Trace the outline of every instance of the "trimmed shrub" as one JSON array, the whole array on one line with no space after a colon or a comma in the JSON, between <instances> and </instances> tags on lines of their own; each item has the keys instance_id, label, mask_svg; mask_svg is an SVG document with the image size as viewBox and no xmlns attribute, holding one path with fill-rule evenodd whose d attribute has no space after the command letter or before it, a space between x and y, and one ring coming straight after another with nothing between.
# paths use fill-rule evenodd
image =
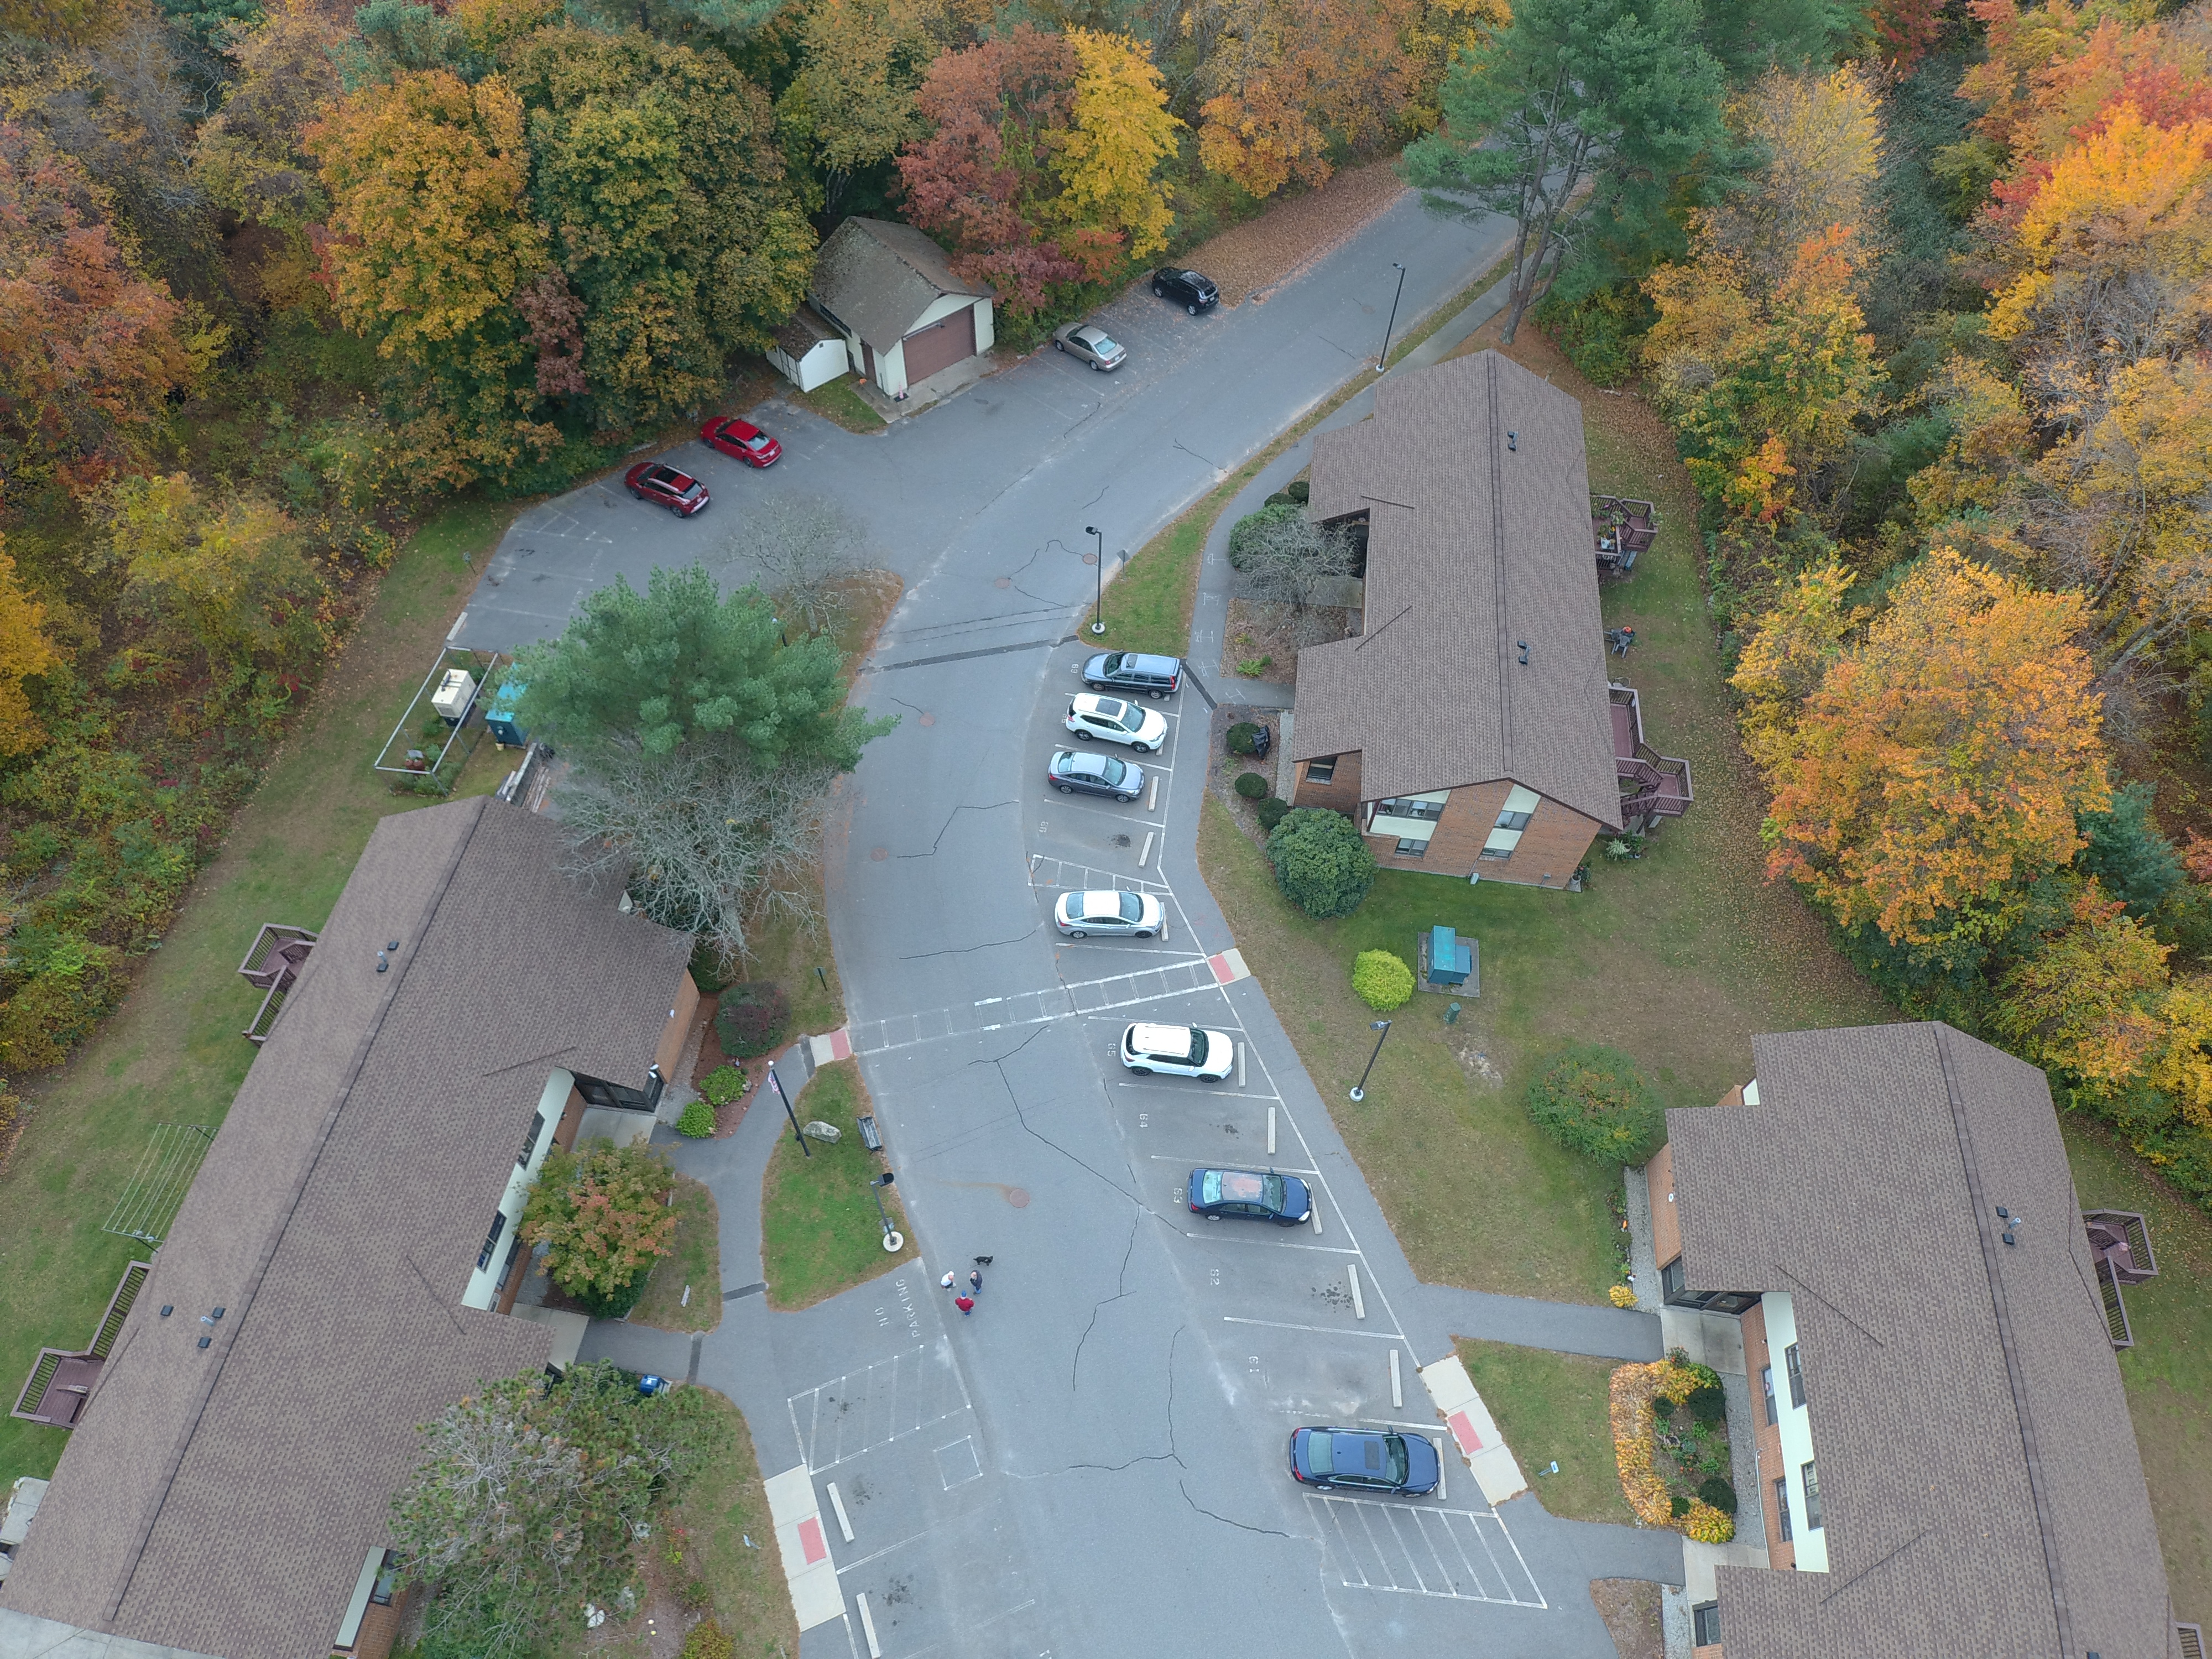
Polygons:
<instances>
[{"instance_id":1,"label":"trimmed shrub","mask_svg":"<svg viewBox=\"0 0 2212 1659\"><path fill-rule=\"evenodd\" d=\"M702 995L713 995L720 992L728 981L728 972L719 953L709 942L702 941L696 944L690 959L689 972Z\"/></svg>"},{"instance_id":2,"label":"trimmed shrub","mask_svg":"<svg viewBox=\"0 0 2212 1659\"><path fill-rule=\"evenodd\" d=\"M722 1631L714 1620L708 1618L694 1626L686 1637L680 1659L734 1659L734 1645L732 1638Z\"/></svg>"},{"instance_id":3,"label":"trimmed shrub","mask_svg":"<svg viewBox=\"0 0 2212 1659\"><path fill-rule=\"evenodd\" d=\"M717 1108L731 1103L744 1095L746 1085L743 1071L732 1065L726 1063L704 1078L699 1085L701 1094L709 1103Z\"/></svg>"},{"instance_id":4,"label":"trimmed shrub","mask_svg":"<svg viewBox=\"0 0 2212 1659\"><path fill-rule=\"evenodd\" d=\"M1285 501L1263 506L1260 510L1240 520L1231 531L1227 555L1233 568L1244 569L1255 540L1269 526L1303 518L1303 509L1294 502Z\"/></svg>"},{"instance_id":5,"label":"trimmed shrub","mask_svg":"<svg viewBox=\"0 0 2212 1659\"><path fill-rule=\"evenodd\" d=\"M1663 1113L1631 1059L1619 1051L1595 1045L1577 1044L1570 1047L1544 1066L1528 1087L1528 1107L1533 1120L1558 1142L1571 1151L1618 1164L1639 1164L1650 1157L1664 1138Z\"/></svg>"},{"instance_id":6,"label":"trimmed shrub","mask_svg":"<svg viewBox=\"0 0 2212 1659\"><path fill-rule=\"evenodd\" d=\"M748 981L730 986L722 995L716 1016L716 1032L724 1053L742 1059L771 1053L783 1039L789 1018L788 1000L780 985L766 981Z\"/></svg>"},{"instance_id":7,"label":"trimmed shrub","mask_svg":"<svg viewBox=\"0 0 2212 1659\"><path fill-rule=\"evenodd\" d=\"M1703 1384L1690 1394L1683 1404L1696 1421L1708 1425L1716 1425L1724 1421L1726 1413L1726 1398L1723 1387Z\"/></svg>"},{"instance_id":8,"label":"trimmed shrub","mask_svg":"<svg viewBox=\"0 0 2212 1659\"><path fill-rule=\"evenodd\" d=\"M1726 1515L1733 1516L1737 1512L1738 1502L1735 1490L1729 1480L1717 1474L1702 1480L1698 1488L1698 1498L1704 1503Z\"/></svg>"},{"instance_id":9,"label":"trimmed shrub","mask_svg":"<svg viewBox=\"0 0 2212 1659\"><path fill-rule=\"evenodd\" d=\"M1256 750L1260 726L1249 720L1233 723L1228 729L1225 737L1226 745L1231 754L1250 755Z\"/></svg>"},{"instance_id":10,"label":"trimmed shrub","mask_svg":"<svg viewBox=\"0 0 2212 1659\"><path fill-rule=\"evenodd\" d=\"M1233 787L1238 795L1248 800L1257 801L1267 797L1271 791L1265 777L1255 772L1248 771L1239 775L1234 781Z\"/></svg>"},{"instance_id":11,"label":"trimmed shrub","mask_svg":"<svg viewBox=\"0 0 2212 1659\"><path fill-rule=\"evenodd\" d=\"M1716 1544L1729 1542L1735 1536L1734 1517L1709 1504L1701 1501L1690 1505L1681 1519L1680 1529L1686 1536L1696 1541Z\"/></svg>"},{"instance_id":12,"label":"trimmed shrub","mask_svg":"<svg viewBox=\"0 0 2212 1659\"><path fill-rule=\"evenodd\" d=\"M1633 1309L1637 1304L1636 1293L1632 1286L1624 1284L1616 1284L1608 1289L1608 1298L1613 1306L1622 1309Z\"/></svg>"},{"instance_id":13,"label":"trimmed shrub","mask_svg":"<svg viewBox=\"0 0 2212 1659\"><path fill-rule=\"evenodd\" d=\"M1343 815L1323 809L1309 808L1291 810L1267 837L1267 852L1284 894L1309 915L1322 920L1349 915L1363 902L1372 884L1376 871L1375 859L1356 825Z\"/></svg>"},{"instance_id":14,"label":"trimmed shrub","mask_svg":"<svg viewBox=\"0 0 2212 1659\"><path fill-rule=\"evenodd\" d=\"M1379 949L1360 951L1355 958L1352 978L1353 990L1371 1008L1379 1012L1386 1012L1403 1006L1414 993L1414 976L1408 964L1394 954Z\"/></svg>"},{"instance_id":15,"label":"trimmed shrub","mask_svg":"<svg viewBox=\"0 0 2212 1659\"><path fill-rule=\"evenodd\" d=\"M1257 803L1255 813L1260 827L1263 833L1271 833L1291 809L1286 801L1271 795Z\"/></svg>"},{"instance_id":16,"label":"trimmed shrub","mask_svg":"<svg viewBox=\"0 0 2212 1659\"><path fill-rule=\"evenodd\" d=\"M712 1135L715 1127L715 1107L704 1098L690 1101L683 1108L676 1126L678 1133L689 1138L707 1138Z\"/></svg>"}]
</instances>

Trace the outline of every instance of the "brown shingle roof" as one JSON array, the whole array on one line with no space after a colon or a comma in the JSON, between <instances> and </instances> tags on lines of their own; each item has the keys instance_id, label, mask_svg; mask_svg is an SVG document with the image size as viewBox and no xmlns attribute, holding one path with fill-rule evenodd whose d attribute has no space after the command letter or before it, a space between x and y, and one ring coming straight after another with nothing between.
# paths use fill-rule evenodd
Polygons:
<instances>
[{"instance_id":1,"label":"brown shingle roof","mask_svg":"<svg viewBox=\"0 0 2212 1659\"><path fill-rule=\"evenodd\" d=\"M386 817L375 830L281 1018L245 1079L58 1468L0 1603L67 1624L235 1659L292 1659L327 1650L368 1550L385 1544L390 1498L414 1466L421 1425L479 1382L542 1367L550 1348L547 1328L459 1304L547 1076L556 1066L635 1086L644 1083L690 946L687 937L618 911L614 894L583 892L556 871L556 827L520 809L480 798ZM376 953L396 939L392 969L379 975Z\"/></svg>"},{"instance_id":2,"label":"brown shingle roof","mask_svg":"<svg viewBox=\"0 0 2212 1659\"><path fill-rule=\"evenodd\" d=\"M1971 1654L2165 1659L2172 1613L2142 1466L2045 1077L2040 1071L1942 1024L1904 1024L1759 1037L1754 1044L1759 1103L1668 1112L1685 1274L1692 1289L1788 1291L1793 1298L1831 1568L1826 1573L1722 1567L1718 1578L1722 1638L1729 1659L1863 1659L1870 1652L1951 1659ZM1998 1204L2025 1218L2014 1247L2002 1246Z\"/></svg>"},{"instance_id":3,"label":"brown shingle roof","mask_svg":"<svg viewBox=\"0 0 2212 1659\"><path fill-rule=\"evenodd\" d=\"M1370 420L1315 439L1311 511L1322 520L1367 510L1370 516L1363 635L1301 651L1292 743L1296 760L1359 751L1362 793L1370 800L1509 778L1613 828L1619 812L1581 415L1577 401L1492 350L1386 378Z\"/></svg>"},{"instance_id":4,"label":"brown shingle roof","mask_svg":"<svg viewBox=\"0 0 2212 1659\"><path fill-rule=\"evenodd\" d=\"M932 305L948 294L988 297L988 291L955 276L944 251L922 232L904 224L854 217L848 219L822 244L808 291L817 305L851 329L878 352L886 352L912 330Z\"/></svg>"}]
</instances>

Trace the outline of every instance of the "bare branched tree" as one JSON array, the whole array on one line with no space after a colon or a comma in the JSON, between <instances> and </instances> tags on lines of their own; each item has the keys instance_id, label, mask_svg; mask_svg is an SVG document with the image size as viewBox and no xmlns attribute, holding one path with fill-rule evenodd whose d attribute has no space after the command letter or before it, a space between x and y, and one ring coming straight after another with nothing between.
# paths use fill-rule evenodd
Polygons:
<instances>
[{"instance_id":1,"label":"bare branched tree","mask_svg":"<svg viewBox=\"0 0 2212 1659\"><path fill-rule=\"evenodd\" d=\"M848 607L842 584L863 567L868 545L864 531L845 511L823 499L768 497L728 535L724 544L725 560L744 564L760 587L773 597L785 617L802 623L811 635L829 631L842 620Z\"/></svg>"},{"instance_id":2,"label":"bare branched tree","mask_svg":"<svg viewBox=\"0 0 2212 1659\"><path fill-rule=\"evenodd\" d=\"M836 769L823 763L794 763L763 771L710 756L681 753L665 758L611 756L575 773L557 795L558 809L571 837L570 872L592 879L624 881L640 907L651 919L710 943L726 958L745 955L750 925L773 914L813 921L806 886L790 883L817 856L820 831Z\"/></svg>"},{"instance_id":3,"label":"bare branched tree","mask_svg":"<svg viewBox=\"0 0 2212 1659\"><path fill-rule=\"evenodd\" d=\"M1316 608L1340 604L1345 585L1358 569L1357 555L1349 538L1340 530L1316 525L1303 513L1267 514L1242 526L1237 563L1248 595L1255 601L1285 608L1295 641L1302 647L1330 636L1336 631Z\"/></svg>"}]
</instances>

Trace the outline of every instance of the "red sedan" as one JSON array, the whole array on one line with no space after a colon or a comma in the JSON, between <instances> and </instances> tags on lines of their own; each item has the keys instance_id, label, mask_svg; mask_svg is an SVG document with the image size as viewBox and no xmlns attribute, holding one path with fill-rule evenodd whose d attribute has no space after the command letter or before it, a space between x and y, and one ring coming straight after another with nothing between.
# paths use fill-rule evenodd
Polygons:
<instances>
[{"instance_id":1,"label":"red sedan","mask_svg":"<svg viewBox=\"0 0 2212 1659\"><path fill-rule=\"evenodd\" d=\"M708 505L710 496L705 484L675 469L660 463L643 462L630 468L625 476L625 485L634 497L665 506L680 517L691 517Z\"/></svg>"},{"instance_id":2,"label":"red sedan","mask_svg":"<svg viewBox=\"0 0 2212 1659\"><path fill-rule=\"evenodd\" d=\"M763 469L775 463L783 453L779 441L743 419L719 416L709 419L701 428L701 439L717 452L739 459L754 467Z\"/></svg>"}]
</instances>

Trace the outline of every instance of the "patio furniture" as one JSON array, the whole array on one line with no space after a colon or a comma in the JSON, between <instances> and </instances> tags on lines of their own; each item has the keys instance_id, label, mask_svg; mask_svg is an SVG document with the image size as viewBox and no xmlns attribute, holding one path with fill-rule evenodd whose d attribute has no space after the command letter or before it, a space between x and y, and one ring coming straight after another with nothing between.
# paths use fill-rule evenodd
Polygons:
<instances>
[{"instance_id":1,"label":"patio furniture","mask_svg":"<svg viewBox=\"0 0 2212 1659\"><path fill-rule=\"evenodd\" d=\"M1470 996L1480 996L1479 941L1460 939L1452 927L1437 924L1418 938L1419 981L1423 988L1437 992L1460 992Z\"/></svg>"}]
</instances>

